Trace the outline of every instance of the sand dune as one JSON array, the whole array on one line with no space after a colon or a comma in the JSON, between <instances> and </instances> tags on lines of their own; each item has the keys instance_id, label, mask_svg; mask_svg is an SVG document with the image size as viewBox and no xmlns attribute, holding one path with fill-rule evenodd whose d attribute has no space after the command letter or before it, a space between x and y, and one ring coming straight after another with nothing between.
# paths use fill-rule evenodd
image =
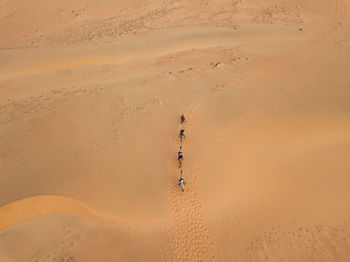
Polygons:
<instances>
[{"instance_id":1,"label":"sand dune","mask_svg":"<svg viewBox=\"0 0 350 262\"><path fill-rule=\"evenodd\" d=\"M42 196L38 196L22 199L11 203L2 207L0 215L1 219L0 229L4 229L20 222L34 217L52 213L65 213L81 215L82 216L98 218L102 220L117 222L121 224L131 225L148 224L159 224L167 222L159 220L149 221L144 221L122 220L115 217L110 217L96 213L83 204L75 200L66 197L54 195L44 195Z\"/></svg>"},{"instance_id":2,"label":"sand dune","mask_svg":"<svg viewBox=\"0 0 350 262\"><path fill-rule=\"evenodd\" d=\"M0 261L248 261L348 261L350 256L350 178L350 104L349 77L350 59L349 4L344 0L192 1L183 0L173 1L65 1L4 1L0 1L0 33L4 37L0 38ZM180 145L178 134L181 127L185 128L183 175L185 182L185 193L176 186L180 171L175 157ZM182 113L187 117L183 127L180 123L179 117Z\"/></svg>"}]
</instances>

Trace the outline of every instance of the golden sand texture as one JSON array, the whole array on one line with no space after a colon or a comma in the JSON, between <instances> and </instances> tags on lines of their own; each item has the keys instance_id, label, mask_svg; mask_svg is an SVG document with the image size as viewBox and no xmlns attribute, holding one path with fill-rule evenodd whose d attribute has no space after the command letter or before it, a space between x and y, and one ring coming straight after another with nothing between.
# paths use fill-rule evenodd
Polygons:
<instances>
[{"instance_id":1,"label":"golden sand texture","mask_svg":"<svg viewBox=\"0 0 350 262\"><path fill-rule=\"evenodd\" d=\"M350 33L349 2L344 0L271 0L153 1L89 0L31 1L1 0L0 9L0 261L12 262L175 261L230 261L259 262L306 261L310 262L349 261L350 255L350 68ZM185 156L180 170L176 157L180 145ZM181 170L186 183L184 193L177 185ZM184 127L186 136L181 144L178 134ZM180 123L180 114L185 114L186 122Z\"/></svg>"}]
</instances>

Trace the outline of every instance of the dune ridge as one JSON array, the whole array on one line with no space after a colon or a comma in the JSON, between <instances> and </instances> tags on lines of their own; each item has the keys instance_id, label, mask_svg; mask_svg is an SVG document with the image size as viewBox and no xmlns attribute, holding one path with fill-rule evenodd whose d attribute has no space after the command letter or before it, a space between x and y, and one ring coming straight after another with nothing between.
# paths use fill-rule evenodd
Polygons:
<instances>
[{"instance_id":1,"label":"dune ridge","mask_svg":"<svg viewBox=\"0 0 350 262\"><path fill-rule=\"evenodd\" d=\"M52 213L66 213L80 215L82 216L98 218L104 220L116 222L122 224L140 225L141 224L161 224L167 222L164 220L144 221L146 220L139 221L127 220L103 215L97 213L82 203L69 197L54 195L44 195L40 196L36 196L30 197L13 202L1 207L0 210L0 230L10 227L24 221L35 217Z\"/></svg>"},{"instance_id":2,"label":"dune ridge","mask_svg":"<svg viewBox=\"0 0 350 262\"><path fill-rule=\"evenodd\" d=\"M10 36L0 41L0 197L0 260L37 262L120 261L250 261L272 262L291 261L344 262L350 256L349 213L346 207L350 200L348 175L350 95L349 90L349 4L344 0L267 0L219 0L131 1L111 0L53 1L52 6L41 0L23 4L15 0L1 2L0 31ZM179 171L176 160L179 143L178 130L185 128L183 175L186 183L184 193L178 188ZM187 119L180 127L179 118L182 113Z\"/></svg>"}]
</instances>

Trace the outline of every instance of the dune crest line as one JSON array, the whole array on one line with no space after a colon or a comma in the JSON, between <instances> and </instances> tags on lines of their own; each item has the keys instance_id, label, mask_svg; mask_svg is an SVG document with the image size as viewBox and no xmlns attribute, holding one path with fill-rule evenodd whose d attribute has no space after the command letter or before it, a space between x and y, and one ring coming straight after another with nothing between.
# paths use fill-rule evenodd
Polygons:
<instances>
[{"instance_id":1,"label":"dune crest line","mask_svg":"<svg viewBox=\"0 0 350 262\"><path fill-rule=\"evenodd\" d=\"M148 220L142 221L130 220L99 214L84 204L77 200L67 197L56 195L39 195L18 200L10 203L4 206L0 207L0 231L23 221L42 215L53 213L63 213L80 215L82 216L96 218L119 223L132 225L147 224L158 224L168 222L165 220Z\"/></svg>"},{"instance_id":2,"label":"dune crest line","mask_svg":"<svg viewBox=\"0 0 350 262\"><path fill-rule=\"evenodd\" d=\"M37 196L25 198L8 204L0 208L0 230L36 216L57 212L62 213L69 213L82 215L85 216L95 217L99 216L79 201L66 197L55 195L40 195L42 196Z\"/></svg>"}]
</instances>

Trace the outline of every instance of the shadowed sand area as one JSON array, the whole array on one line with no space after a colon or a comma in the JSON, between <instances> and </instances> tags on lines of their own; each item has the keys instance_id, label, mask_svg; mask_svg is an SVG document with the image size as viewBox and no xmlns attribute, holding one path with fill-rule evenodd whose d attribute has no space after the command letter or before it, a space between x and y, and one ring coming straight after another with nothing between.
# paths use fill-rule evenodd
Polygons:
<instances>
[{"instance_id":1,"label":"shadowed sand area","mask_svg":"<svg viewBox=\"0 0 350 262\"><path fill-rule=\"evenodd\" d=\"M313 262L348 261L350 256L350 80L350 35L349 2L341 0L289 0L149 1L93 0L73 1L13 1L1 0L0 5L0 33L0 63L0 261L18 262L137 261L237 261L254 262L308 261ZM180 172L176 158L180 143L178 136L181 127L179 116L185 114L185 128L183 175L186 183L184 193L176 186Z\"/></svg>"}]
</instances>

